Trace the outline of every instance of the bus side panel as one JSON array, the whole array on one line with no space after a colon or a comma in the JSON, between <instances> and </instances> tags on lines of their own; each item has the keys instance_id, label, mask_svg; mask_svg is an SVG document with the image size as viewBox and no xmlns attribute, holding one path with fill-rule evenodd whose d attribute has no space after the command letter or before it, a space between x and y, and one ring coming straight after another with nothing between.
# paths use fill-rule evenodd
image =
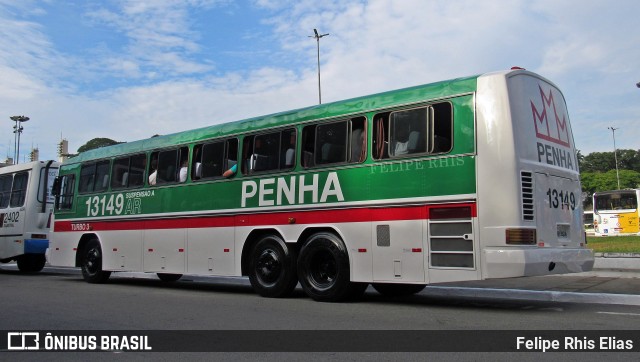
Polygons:
<instances>
[{"instance_id":1,"label":"bus side panel","mask_svg":"<svg viewBox=\"0 0 640 362\"><path fill-rule=\"evenodd\" d=\"M49 263L54 266L75 267L76 265L76 254L79 242L80 234L76 232L66 232L55 230L51 235L49 248L47 258Z\"/></svg>"},{"instance_id":2,"label":"bus side panel","mask_svg":"<svg viewBox=\"0 0 640 362\"><path fill-rule=\"evenodd\" d=\"M235 248L234 241L234 236L235 232L233 227L218 227L214 228L192 228L187 230L187 273L194 274L233 275L240 275L239 270L236 274L235 263L235 255L240 253L241 249Z\"/></svg>"},{"instance_id":3,"label":"bus side panel","mask_svg":"<svg viewBox=\"0 0 640 362\"><path fill-rule=\"evenodd\" d=\"M139 230L118 230L114 231L104 231L97 234L102 247L103 257L103 269L115 271L142 271L142 247L143 231Z\"/></svg>"}]
</instances>

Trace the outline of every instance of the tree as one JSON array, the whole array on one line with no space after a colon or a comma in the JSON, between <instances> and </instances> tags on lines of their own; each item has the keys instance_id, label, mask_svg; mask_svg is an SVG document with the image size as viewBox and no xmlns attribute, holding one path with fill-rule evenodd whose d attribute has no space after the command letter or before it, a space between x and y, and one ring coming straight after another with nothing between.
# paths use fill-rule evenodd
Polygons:
<instances>
[{"instance_id":1,"label":"tree","mask_svg":"<svg viewBox=\"0 0 640 362\"><path fill-rule=\"evenodd\" d=\"M581 175L582 190L588 193L589 196L596 192L603 191L614 190L618 189L616 170L610 170L606 172L582 172ZM630 188L640 188L640 172L629 170L619 170L620 186L621 189Z\"/></svg>"},{"instance_id":2,"label":"tree","mask_svg":"<svg viewBox=\"0 0 640 362\"><path fill-rule=\"evenodd\" d=\"M582 172L606 172L610 170L615 170L616 166L615 160L615 156L613 152L594 152L584 156L578 151L577 156L579 167ZM630 149L617 149L618 170L632 170L640 172L640 150L638 151Z\"/></svg>"},{"instance_id":3,"label":"tree","mask_svg":"<svg viewBox=\"0 0 640 362\"><path fill-rule=\"evenodd\" d=\"M124 142L118 142L108 138L95 138L78 148L78 153L82 153L83 152L94 149L113 145L122 143Z\"/></svg>"}]
</instances>

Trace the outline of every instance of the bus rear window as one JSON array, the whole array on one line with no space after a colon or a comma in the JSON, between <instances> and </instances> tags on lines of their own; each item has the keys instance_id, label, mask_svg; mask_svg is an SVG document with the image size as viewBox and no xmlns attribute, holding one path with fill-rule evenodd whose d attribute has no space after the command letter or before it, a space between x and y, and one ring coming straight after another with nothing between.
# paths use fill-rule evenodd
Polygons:
<instances>
[{"instance_id":1,"label":"bus rear window","mask_svg":"<svg viewBox=\"0 0 640 362\"><path fill-rule=\"evenodd\" d=\"M595 199L595 210L600 211L626 210L637 209L637 199L635 193L618 193L614 194L607 194L597 195Z\"/></svg>"}]
</instances>

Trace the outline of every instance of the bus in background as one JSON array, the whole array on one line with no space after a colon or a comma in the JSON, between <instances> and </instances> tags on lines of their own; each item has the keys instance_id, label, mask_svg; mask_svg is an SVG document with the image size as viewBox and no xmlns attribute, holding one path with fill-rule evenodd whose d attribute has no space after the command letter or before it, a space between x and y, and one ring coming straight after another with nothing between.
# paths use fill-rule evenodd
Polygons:
<instances>
[{"instance_id":1,"label":"bus in background","mask_svg":"<svg viewBox=\"0 0 640 362\"><path fill-rule=\"evenodd\" d=\"M59 163L52 161L36 161L28 163L14 165L0 168L0 262L5 263L16 261L19 271L27 273L33 273L42 270L46 262L45 253L48 247L48 238L51 220L54 198L51 192L54 181L58 173Z\"/></svg>"},{"instance_id":2,"label":"bus in background","mask_svg":"<svg viewBox=\"0 0 640 362\"><path fill-rule=\"evenodd\" d=\"M627 189L625 190L620 190L597 192L593 194L594 218L594 230L596 236L640 235L639 222L638 199L640 195L640 189Z\"/></svg>"},{"instance_id":3,"label":"bus in background","mask_svg":"<svg viewBox=\"0 0 640 362\"><path fill-rule=\"evenodd\" d=\"M183 274L248 276L255 291L266 298L287 296L299 282L306 294L317 301L337 301L361 295L370 283L381 294L397 295L417 293L430 283L590 271L594 261L592 251L587 249L583 224L579 175L571 128L563 95L554 84L538 75L519 68L397 90L97 149L83 153L63 164L55 187L56 203L49 262L55 266L80 266L86 282L104 283L114 271L154 272L164 281L177 281Z\"/></svg>"},{"instance_id":4,"label":"bus in background","mask_svg":"<svg viewBox=\"0 0 640 362\"><path fill-rule=\"evenodd\" d=\"M591 210L585 210L583 216L583 222L585 229L585 230L588 234L590 233L594 233L594 212Z\"/></svg>"}]
</instances>

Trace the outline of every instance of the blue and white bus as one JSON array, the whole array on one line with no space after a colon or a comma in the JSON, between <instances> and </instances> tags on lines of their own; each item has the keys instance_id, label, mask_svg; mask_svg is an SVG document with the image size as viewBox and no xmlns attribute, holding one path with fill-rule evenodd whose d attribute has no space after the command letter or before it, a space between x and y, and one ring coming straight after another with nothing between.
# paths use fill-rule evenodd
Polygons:
<instances>
[{"instance_id":1,"label":"blue and white bus","mask_svg":"<svg viewBox=\"0 0 640 362\"><path fill-rule=\"evenodd\" d=\"M58 173L59 164L54 161L36 161L31 163L19 164L0 168L0 262L5 263L16 261L20 271L27 273L39 272L44 266L46 261L45 254L49 244L48 239L52 210L54 199L51 193L53 183Z\"/></svg>"}]
</instances>

